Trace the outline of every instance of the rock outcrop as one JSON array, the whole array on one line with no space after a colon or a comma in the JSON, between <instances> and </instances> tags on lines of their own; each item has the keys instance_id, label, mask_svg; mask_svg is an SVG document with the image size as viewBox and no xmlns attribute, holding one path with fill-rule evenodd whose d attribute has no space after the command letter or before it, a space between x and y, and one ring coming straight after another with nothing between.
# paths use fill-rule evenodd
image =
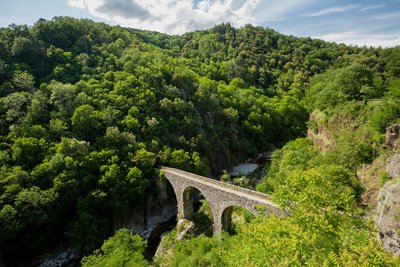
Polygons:
<instances>
[{"instance_id":1,"label":"rock outcrop","mask_svg":"<svg viewBox=\"0 0 400 267\"><path fill-rule=\"evenodd\" d=\"M174 257L173 251L176 245L182 241L183 239L192 237L195 233L195 224L191 221L184 219L180 219L177 224L176 228L171 232L168 233L163 236L155 254L154 259L154 266L166 267L171 265Z\"/></svg>"},{"instance_id":2,"label":"rock outcrop","mask_svg":"<svg viewBox=\"0 0 400 267\"><path fill-rule=\"evenodd\" d=\"M321 123L322 119L324 116L324 114L320 112L313 112L310 116L309 121L309 125L307 133L307 136L321 152L323 152L327 151L333 147L334 143L331 137L331 134L327 127L325 126Z\"/></svg>"},{"instance_id":3,"label":"rock outcrop","mask_svg":"<svg viewBox=\"0 0 400 267\"><path fill-rule=\"evenodd\" d=\"M400 178L400 154L397 154L390 159L386 167L386 171L392 179L395 179Z\"/></svg>"},{"instance_id":4,"label":"rock outcrop","mask_svg":"<svg viewBox=\"0 0 400 267\"><path fill-rule=\"evenodd\" d=\"M400 179L395 179L386 183L380 191L378 195L377 215L377 219L376 223L379 230L379 239L381 240L384 247L386 249L395 255L400 255Z\"/></svg>"},{"instance_id":5,"label":"rock outcrop","mask_svg":"<svg viewBox=\"0 0 400 267\"><path fill-rule=\"evenodd\" d=\"M114 230L116 231L123 227L132 230L136 234L138 234L146 238L148 238L154 229L161 224L169 220L177 214L177 209L176 198L172 188L166 180L157 180L153 192L148 194L144 205L141 206L137 206L132 210L122 219L114 224Z\"/></svg>"},{"instance_id":6,"label":"rock outcrop","mask_svg":"<svg viewBox=\"0 0 400 267\"><path fill-rule=\"evenodd\" d=\"M187 221L183 219L181 219L178 221L177 228L182 228L182 229L177 235L177 240L180 241L184 239L185 237L186 236L194 233L195 229L195 224L191 221Z\"/></svg>"},{"instance_id":7,"label":"rock outcrop","mask_svg":"<svg viewBox=\"0 0 400 267\"><path fill-rule=\"evenodd\" d=\"M36 265L39 267L53 267L70 266L74 266L76 265L76 261L80 259L81 255L75 250L70 248L62 251L60 251L54 254L49 256L42 260Z\"/></svg>"},{"instance_id":8,"label":"rock outcrop","mask_svg":"<svg viewBox=\"0 0 400 267\"><path fill-rule=\"evenodd\" d=\"M399 149L400 147L400 125L398 124L394 124L392 125L386 129L385 144L387 147L391 148L395 151Z\"/></svg>"}]
</instances>

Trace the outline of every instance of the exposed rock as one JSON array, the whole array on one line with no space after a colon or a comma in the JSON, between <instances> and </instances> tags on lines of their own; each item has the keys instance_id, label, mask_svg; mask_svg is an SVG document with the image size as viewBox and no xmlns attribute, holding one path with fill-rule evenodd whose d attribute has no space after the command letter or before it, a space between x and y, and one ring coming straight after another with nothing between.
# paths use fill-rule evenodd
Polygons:
<instances>
[{"instance_id":1,"label":"exposed rock","mask_svg":"<svg viewBox=\"0 0 400 267\"><path fill-rule=\"evenodd\" d=\"M169 245L165 244L164 244L163 240L164 234L161 238L161 242L160 242L159 246L158 246L154 256L154 259L157 260L157 258L166 257L166 255L173 257L172 256L172 249L167 246Z\"/></svg>"},{"instance_id":2,"label":"exposed rock","mask_svg":"<svg viewBox=\"0 0 400 267\"><path fill-rule=\"evenodd\" d=\"M396 155L390 159L386 167L386 171L389 175L391 178L395 179L400 178L400 154Z\"/></svg>"},{"instance_id":3,"label":"exposed rock","mask_svg":"<svg viewBox=\"0 0 400 267\"><path fill-rule=\"evenodd\" d=\"M386 183L380 191L378 195L377 218L376 224L379 230L379 238L382 242L385 249L396 255L400 255L400 179L392 180Z\"/></svg>"},{"instance_id":4,"label":"exposed rock","mask_svg":"<svg viewBox=\"0 0 400 267\"><path fill-rule=\"evenodd\" d=\"M132 210L122 219L114 224L114 232L123 227L132 230L136 234L138 234L146 238L148 238L153 230L159 225L169 220L177 214L176 198L172 188L168 184L167 180L156 180L155 189L153 193L148 195L146 200L145 205L136 207Z\"/></svg>"},{"instance_id":5,"label":"exposed rock","mask_svg":"<svg viewBox=\"0 0 400 267\"><path fill-rule=\"evenodd\" d=\"M179 232L176 238L178 240L183 240L185 236L189 234L189 233L193 233L195 228L195 225L191 220L188 225L186 222L188 221L182 219L178 221L178 225L176 226L182 226L183 229Z\"/></svg>"},{"instance_id":6,"label":"exposed rock","mask_svg":"<svg viewBox=\"0 0 400 267\"><path fill-rule=\"evenodd\" d=\"M310 121L310 126L308 127L307 136L321 152L324 152L332 148L334 144L331 137L331 134L327 128L323 125L321 123L322 117L323 119L324 114L320 112L315 112L310 115L309 123Z\"/></svg>"},{"instance_id":7,"label":"exposed rock","mask_svg":"<svg viewBox=\"0 0 400 267\"><path fill-rule=\"evenodd\" d=\"M370 164L364 164L358 168L357 172L357 176L362 185L364 189L361 198L363 204L372 207L376 207L377 196L381 187L382 177L382 171L386 169L387 164L389 157L390 159L391 154L383 154L378 157L374 159L374 161Z\"/></svg>"},{"instance_id":8,"label":"exposed rock","mask_svg":"<svg viewBox=\"0 0 400 267\"><path fill-rule=\"evenodd\" d=\"M194 223L185 219L180 219L178 222L176 227L174 231L170 232L163 236L155 254L154 259L155 266L165 267L170 266L174 256L173 251L176 245L183 239L189 235L193 235L195 231L195 227Z\"/></svg>"},{"instance_id":9,"label":"exposed rock","mask_svg":"<svg viewBox=\"0 0 400 267\"><path fill-rule=\"evenodd\" d=\"M50 256L40 261L40 263L36 266L41 267L56 267L67 266L74 262L80 258L80 254L75 250L70 248L65 250L64 250Z\"/></svg>"},{"instance_id":10,"label":"exposed rock","mask_svg":"<svg viewBox=\"0 0 400 267\"><path fill-rule=\"evenodd\" d=\"M147 226L145 231L140 234L147 238L156 227L162 223L166 222L172 218L177 215L177 207L176 205L172 206L166 206L162 207L160 204L159 208L147 210L151 212L149 212L149 216L147 222ZM152 213L158 210L156 209L160 209L161 213L156 215L156 214Z\"/></svg>"},{"instance_id":11,"label":"exposed rock","mask_svg":"<svg viewBox=\"0 0 400 267\"><path fill-rule=\"evenodd\" d=\"M393 124L393 125L387 128L386 130L385 145L393 149L393 150L397 150L400 146L400 125L398 124Z\"/></svg>"}]
</instances>

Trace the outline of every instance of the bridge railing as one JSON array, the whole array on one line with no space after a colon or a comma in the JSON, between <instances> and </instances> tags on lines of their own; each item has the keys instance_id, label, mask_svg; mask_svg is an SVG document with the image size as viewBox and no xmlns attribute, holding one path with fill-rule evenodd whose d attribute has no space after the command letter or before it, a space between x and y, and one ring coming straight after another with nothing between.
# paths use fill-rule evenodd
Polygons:
<instances>
[{"instance_id":1,"label":"bridge railing","mask_svg":"<svg viewBox=\"0 0 400 267\"><path fill-rule=\"evenodd\" d=\"M183 176L188 176L196 180L199 180L203 182L212 184L229 189L237 191L257 197L268 200L270 199L270 196L266 194L248 189L223 182L210 178L198 175L184 171L178 169L167 167L161 166L161 170L165 171L169 171L181 174Z\"/></svg>"}]
</instances>

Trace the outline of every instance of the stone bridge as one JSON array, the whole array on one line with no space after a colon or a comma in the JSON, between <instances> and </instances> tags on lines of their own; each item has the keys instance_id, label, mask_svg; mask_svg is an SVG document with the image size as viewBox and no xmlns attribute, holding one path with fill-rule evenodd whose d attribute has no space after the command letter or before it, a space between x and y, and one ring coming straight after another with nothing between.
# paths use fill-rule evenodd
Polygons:
<instances>
[{"instance_id":1,"label":"stone bridge","mask_svg":"<svg viewBox=\"0 0 400 267\"><path fill-rule=\"evenodd\" d=\"M189 219L193 212L193 189L196 188L210 204L213 218L213 231L214 235L219 235L222 230L229 230L231 226L231 215L234 206L243 207L255 215L266 213L284 214L284 212L274 203L269 200L269 196L265 194L212 179L173 168L162 167L165 177L171 184L176 194L178 209L178 217Z\"/></svg>"}]
</instances>

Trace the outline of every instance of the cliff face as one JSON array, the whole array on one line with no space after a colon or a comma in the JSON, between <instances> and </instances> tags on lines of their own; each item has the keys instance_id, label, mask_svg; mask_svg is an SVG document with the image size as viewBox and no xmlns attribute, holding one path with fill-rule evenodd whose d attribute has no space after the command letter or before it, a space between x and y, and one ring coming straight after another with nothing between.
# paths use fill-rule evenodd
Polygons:
<instances>
[{"instance_id":1,"label":"cliff face","mask_svg":"<svg viewBox=\"0 0 400 267\"><path fill-rule=\"evenodd\" d=\"M377 202L377 198L379 191L383 173L385 169L387 160L389 155L381 155L374 160L371 164L365 164L360 167L357 171L357 176L361 183L363 187L363 192L361 196L361 200L362 204L368 206L372 207L376 207Z\"/></svg>"},{"instance_id":2,"label":"cliff face","mask_svg":"<svg viewBox=\"0 0 400 267\"><path fill-rule=\"evenodd\" d=\"M380 191L378 196L377 219L376 225L379 230L379 238L382 242L383 246L389 251L396 255L400 255L400 179L396 179L386 183Z\"/></svg>"},{"instance_id":3,"label":"cliff face","mask_svg":"<svg viewBox=\"0 0 400 267\"><path fill-rule=\"evenodd\" d=\"M334 143L331 137L331 134L327 127L325 127L322 123L322 119L323 121L324 114L320 112L313 112L310 116L309 121L309 125L307 133L307 137L311 140L312 140L314 144L321 152L325 152L333 147Z\"/></svg>"},{"instance_id":4,"label":"cliff face","mask_svg":"<svg viewBox=\"0 0 400 267\"><path fill-rule=\"evenodd\" d=\"M386 167L386 171L391 178L394 179L400 178L400 154L397 154L388 160L388 163Z\"/></svg>"},{"instance_id":5,"label":"cliff face","mask_svg":"<svg viewBox=\"0 0 400 267\"><path fill-rule=\"evenodd\" d=\"M139 205L133 209L119 221L115 222L114 227L114 232L120 228L125 228L130 229L135 233L147 238L156 227L162 223L170 219L177 214L177 207L175 194L169 182L164 179L162 180L157 180L155 184L155 189L151 192L149 192L144 205Z\"/></svg>"},{"instance_id":6,"label":"cliff face","mask_svg":"<svg viewBox=\"0 0 400 267\"><path fill-rule=\"evenodd\" d=\"M371 164L366 164L360 167L357 171L357 175L363 185L365 190L362 196L362 200L365 205L376 206L378 199L378 194L383 183L382 176L386 175L391 178L395 179L400 176L400 155L395 155L398 153L400 146L400 125L394 124L386 129L385 140L384 144L381 147L381 155L375 159Z\"/></svg>"},{"instance_id":7,"label":"cliff face","mask_svg":"<svg viewBox=\"0 0 400 267\"><path fill-rule=\"evenodd\" d=\"M377 200L377 212L376 225L379 230L379 239L381 240L384 247L395 255L400 255L400 154L396 154L388 160L386 167L386 172L391 179L380 189Z\"/></svg>"},{"instance_id":8,"label":"cliff face","mask_svg":"<svg viewBox=\"0 0 400 267\"><path fill-rule=\"evenodd\" d=\"M391 148L394 151L400 149L400 125L398 124L394 124L392 125L386 129L385 144L384 146Z\"/></svg>"}]
</instances>

